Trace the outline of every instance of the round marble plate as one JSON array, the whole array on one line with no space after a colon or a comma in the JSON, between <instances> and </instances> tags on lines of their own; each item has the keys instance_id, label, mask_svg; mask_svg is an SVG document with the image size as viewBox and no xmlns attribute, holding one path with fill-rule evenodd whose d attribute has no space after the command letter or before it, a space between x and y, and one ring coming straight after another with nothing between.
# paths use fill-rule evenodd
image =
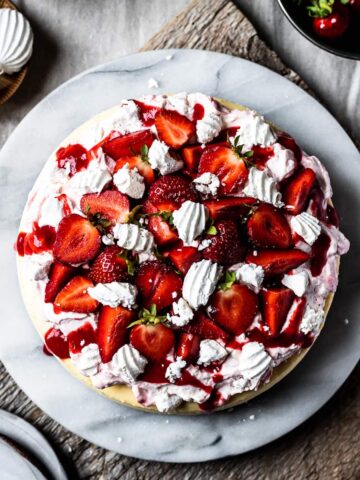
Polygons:
<instances>
[{"instance_id":1,"label":"round marble plate","mask_svg":"<svg viewBox=\"0 0 360 480\"><path fill-rule=\"evenodd\" d=\"M41 463L54 480L66 480L67 476L63 468L51 446L39 431L27 422L17 416L2 410L0 410L0 435L3 435L7 437L26 452ZM1 462L0 460L0 465L5 465Z\"/></svg>"},{"instance_id":2,"label":"round marble plate","mask_svg":"<svg viewBox=\"0 0 360 480\"><path fill-rule=\"evenodd\" d=\"M360 176L360 157L354 145L335 119L314 99L286 79L258 65L222 54L190 50L173 50L135 54L88 71L63 85L42 101L19 125L0 153L0 179L2 198L0 204L0 246L2 254L2 266L0 276L0 298L2 309L0 344L0 357L21 388L48 414L70 430L99 445L126 455L152 460L182 462L201 461L242 453L261 446L287 433L315 413L340 387L359 359L360 325L357 321L360 311L356 269L360 235L360 223L354 220L354 212L360 211L360 195L358 183ZM293 373L266 394L232 411L194 417L156 415L137 411L116 404L91 391L68 374L55 359L43 355L40 339L25 312L17 285L14 254L12 248L26 196L43 164L62 139L91 116L113 105L122 98L130 98L153 92L177 92L183 90L204 92L252 107L295 136L304 149L319 156L331 172L335 194L335 203L343 217L342 228L352 242L352 251L342 260L340 286L324 329L313 349ZM159 89L148 90L148 78L155 78L159 83Z\"/></svg>"}]
</instances>

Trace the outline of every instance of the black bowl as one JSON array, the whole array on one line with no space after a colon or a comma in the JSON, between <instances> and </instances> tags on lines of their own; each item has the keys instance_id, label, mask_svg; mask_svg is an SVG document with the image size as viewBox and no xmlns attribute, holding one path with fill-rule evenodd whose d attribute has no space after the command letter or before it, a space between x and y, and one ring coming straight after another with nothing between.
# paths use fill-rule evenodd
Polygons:
<instances>
[{"instance_id":1,"label":"black bowl","mask_svg":"<svg viewBox=\"0 0 360 480\"><path fill-rule=\"evenodd\" d=\"M283 12L293 26L306 38L319 47L327 51L336 55L352 59L360 60L360 18L357 25L353 25L345 35L340 39L333 42L329 42L316 36L312 28L312 19L308 15L304 5L298 5L296 1L292 0L277 0Z\"/></svg>"}]
</instances>

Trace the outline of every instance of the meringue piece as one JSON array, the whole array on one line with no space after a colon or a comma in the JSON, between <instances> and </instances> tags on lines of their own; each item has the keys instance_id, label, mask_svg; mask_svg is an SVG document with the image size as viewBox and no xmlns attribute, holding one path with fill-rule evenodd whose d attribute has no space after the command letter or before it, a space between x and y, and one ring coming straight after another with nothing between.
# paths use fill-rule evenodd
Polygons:
<instances>
[{"instance_id":1,"label":"meringue piece","mask_svg":"<svg viewBox=\"0 0 360 480\"><path fill-rule=\"evenodd\" d=\"M194 111L193 107L189 104L188 100L188 96L186 92L180 92L180 93L172 95L167 98L166 108L171 110L171 109L175 110L182 115L186 116L188 119L192 120Z\"/></svg>"},{"instance_id":2,"label":"meringue piece","mask_svg":"<svg viewBox=\"0 0 360 480\"><path fill-rule=\"evenodd\" d=\"M159 82L154 78L149 78L148 81L148 88L151 89L155 89L159 88Z\"/></svg>"},{"instance_id":3,"label":"meringue piece","mask_svg":"<svg viewBox=\"0 0 360 480\"><path fill-rule=\"evenodd\" d=\"M139 264L141 264L149 261L153 261L157 260L157 256L150 252L139 252L138 256L138 260Z\"/></svg>"},{"instance_id":4,"label":"meringue piece","mask_svg":"<svg viewBox=\"0 0 360 480\"><path fill-rule=\"evenodd\" d=\"M145 189L144 177L141 175L136 167L131 169L130 170L129 165L127 162L123 167L116 172L113 177L113 181L115 185L120 192L129 196L134 199L138 199L142 198L144 193Z\"/></svg>"},{"instance_id":5,"label":"meringue piece","mask_svg":"<svg viewBox=\"0 0 360 480\"><path fill-rule=\"evenodd\" d=\"M301 214L291 217L290 221L290 225L293 231L303 238L308 245L313 245L316 240L319 236L321 232L321 227L320 223L318 219L312 215L306 212L302 212Z\"/></svg>"},{"instance_id":6,"label":"meringue piece","mask_svg":"<svg viewBox=\"0 0 360 480\"><path fill-rule=\"evenodd\" d=\"M98 344L92 343L87 345L82 348L81 353L75 363L77 367L81 372L85 376L90 377L98 373L101 360Z\"/></svg>"},{"instance_id":7,"label":"meringue piece","mask_svg":"<svg viewBox=\"0 0 360 480\"><path fill-rule=\"evenodd\" d=\"M199 143L204 144L211 142L214 138L218 136L222 128L222 123L221 118L218 112L214 110L215 111L205 111L204 117L200 120L197 121L196 126L196 130L197 138Z\"/></svg>"},{"instance_id":8,"label":"meringue piece","mask_svg":"<svg viewBox=\"0 0 360 480\"><path fill-rule=\"evenodd\" d=\"M2 8L0 11L0 75L5 73L10 75L21 70L24 65L28 62L32 54L33 46L33 33L29 22L20 12L14 9Z\"/></svg>"},{"instance_id":9,"label":"meringue piece","mask_svg":"<svg viewBox=\"0 0 360 480\"><path fill-rule=\"evenodd\" d=\"M148 157L150 165L154 169L158 169L161 175L166 175L174 172L180 170L183 166L183 162L172 157L169 153L169 147L163 142L159 140L154 140L148 151Z\"/></svg>"},{"instance_id":10,"label":"meringue piece","mask_svg":"<svg viewBox=\"0 0 360 480\"><path fill-rule=\"evenodd\" d=\"M113 245L115 244L114 237L111 233L107 233L107 234L102 236L102 243L107 246Z\"/></svg>"},{"instance_id":11,"label":"meringue piece","mask_svg":"<svg viewBox=\"0 0 360 480\"><path fill-rule=\"evenodd\" d=\"M317 311L310 307L311 306L306 306L306 308L299 328L302 333L307 334L311 332L316 334L321 328L323 324L324 320L324 314L323 310Z\"/></svg>"},{"instance_id":12,"label":"meringue piece","mask_svg":"<svg viewBox=\"0 0 360 480\"><path fill-rule=\"evenodd\" d=\"M169 364L165 373L165 377L172 383L175 383L177 379L181 378L182 373L182 369L186 366L186 361L185 361L180 358L179 357L176 361Z\"/></svg>"},{"instance_id":13,"label":"meringue piece","mask_svg":"<svg viewBox=\"0 0 360 480\"><path fill-rule=\"evenodd\" d=\"M128 250L133 250L136 252L150 252L154 245L154 238L151 232L134 224L116 224L113 230L114 237L117 241L117 245Z\"/></svg>"},{"instance_id":14,"label":"meringue piece","mask_svg":"<svg viewBox=\"0 0 360 480\"><path fill-rule=\"evenodd\" d=\"M270 203L277 207L281 207L285 204L281 200L281 193L277 189L277 185L274 179L268 175L268 173L264 170L260 170L252 166L249 171L248 180L246 185L243 190L243 193L248 196L253 197L265 202Z\"/></svg>"},{"instance_id":15,"label":"meringue piece","mask_svg":"<svg viewBox=\"0 0 360 480\"><path fill-rule=\"evenodd\" d=\"M194 180L193 182L195 185L195 189L204 195L210 195L215 196L220 185L220 181L218 177L210 172L205 172Z\"/></svg>"},{"instance_id":16,"label":"meringue piece","mask_svg":"<svg viewBox=\"0 0 360 480\"><path fill-rule=\"evenodd\" d=\"M222 360L229 354L224 347L219 343L215 340L207 339L200 342L200 346L199 357L197 363L200 365L208 366L213 362Z\"/></svg>"},{"instance_id":17,"label":"meringue piece","mask_svg":"<svg viewBox=\"0 0 360 480\"><path fill-rule=\"evenodd\" d=\"M109 283L99 283L92 287L88 288L88 294L93 298L101 303L101 304L110 306L110 307L114 308L120 305L126 308L130 309L136 305L137 288L133 285L125 282L113 282Z\"/></svg>"},{"instance_id":18,"label":"meringue piece","mask_svg":"<svg viewBox=\"0 0 360 480\"><path fill-rule=\"evenodd\" d=\"M179 406L180 406L183 401L181 397L175 394L171 394L165 389L163 389L156 395L155 402L156 407L160 412L165 413L175 409Z\"/></svg>"},{"instance_id":19,"label":"meringue piece","mask_svg":"<svg viewBox=\"0 0 360 480\"><path fill-rule=\"evenodd\" d=\"M276 142L273 146L274 155L267 161L266 166L270 172L272 177L278 182L289 177L295 170L296 164L294 153L289 149L287 149L280 144Z\"/></svg>"},{"instance_id":20,"label":"meringue piece","mask_svg":"<svg viewBox=\"0 0 360 480\"><path fill-rule=\"evenodd\" d=\"M56 228L62 219L64 215L63 203L53 196L48 196L44 201L41 206L40 211L38 222L39 227L46 226L44 225L52 226Z\"/></svg>"},{"instance_id":21,"label":"meringue piece","mask_svg":"<svg viewBox=\"0 0 360 480\"><path fill-rule=\"evenodd\" d=\"M298 272L293 274L285 274L282 280L282 284L290 289L294 292L296 296L301 297L305 294L309 285L309 275L306 270L302 270Z\"/></svg>"},{"instance_id":22,"label":"meringue piece","mask_svg":"<svg viewBox=\"0 0 360 480\"><path fill-rule=\"evenodd\" d=\"M256 386L269 369L272 361L270 355L266 352L263 344L256 342L249 342L243 346L239 359L239 363L243 377L256 384Z\"/></svg>"},{"instance_id":23,"label":"meringue piece","mask_svg":"<svg viewBox=\"0 0 360 480\"><path fill-rule=\"evenodd\" d=\"M44 253L29 255L25 255L24 259L26 263L26 272L30 281L38 281L47 280L50 268L54 260L52 254L48 252L42 252Z\"/></svg>"},{"instance_id":24,"label":"meringue piece","mask_svg":"<svg viewBox=\"0 0 360 480\"><path fill-rule=\"evenodd\" d=\"M207 248L211 245L212 242L211 239L206 239L202 240L200 244L198 246L198 250L201 251Z\"/></svg>"},{"instance_id":25,"label":"meringue piece","mask_svg":"<svg viewBox=\"0 0 360 480\"><path fill-rule=\"evenodd\" d=\"M257 145L264 147L270 146L276 142L277 138L271 126L265 121L263 116L252 110L248 110L241 118L240 127L236 133L235 138L239 137L238 145L245 145L244 151L249 150L252 146Z\"/></svg>"},{"instance_id":26,"label":"meringue piece","mask_svg":"<svg viewBox=\"0 0 360 480\"><path fill-rule=\"evenodd\" d=\"M210 296L214 291L223 269L216 263L214 263L209 260L201 260L201 261L193 263L185 276L183 284L182 293L184 298L193 309L197 310L202 305L206 305Z\"/></svg>"},{"instance_id":27,"label":"meringue piece","mask_svg":"<svg viewBox=\"0 0 360 480\"><path fill-rule=\"evenodd\" d=\"M132 384L136 379L139 375L143 373L148 362L146 358L140 354L140 353L137 349L130 345L126 344L119 349L114 355L111 361L111 366L114 373L122 376L127 383Z\"/></svg>"},{"instance_id":28,"label":"meringue piece","mask_svg":"<svg viewBox=\"0 0 360 480\"><path fill-rule=\"evenodd\" d=\"M249 287L253 289L257 294L261 286L264 279L264 269L259 265L254 264L250 263L240 263L230 266L229 271L235 272L236 277L236 281Z\"/></svg>"},{"instance_id":29,"label":"meringue piece","mask_svg":"<svg viewBox=\"0 0 360 480\"><path fill-rule=\"evenodd\" d=\"M177 302L173 302L172 307L173 311L173 315L168 314L167 317L170 322L174 325L178 327L182 327L188 324L193 318L194 314L191 308L186 300L181 297Z\"/></svg>"},{"instance_id":30,"label":"meringue piece","mask_svg":"<svg viewBox=\"0 0 360 480\"><path fill-rule=\"evenodd\" d=\"M208 209L203 204L194 202L188 200L181 205L180 209L173 212L173 222L178 231L179 236L186 245L190 244L205 230L206 222L208 218Z\"/></svg>"}]
</instances>

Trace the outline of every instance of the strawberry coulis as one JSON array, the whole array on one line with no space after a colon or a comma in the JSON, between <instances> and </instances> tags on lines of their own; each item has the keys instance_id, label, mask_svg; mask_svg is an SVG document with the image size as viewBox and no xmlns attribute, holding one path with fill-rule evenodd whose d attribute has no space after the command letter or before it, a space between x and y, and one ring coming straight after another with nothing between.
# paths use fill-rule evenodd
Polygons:
<instances>
[{"instance_id":1,"label":"strawberry coulis","mask_svg":"<svg viewBox=\"0 0 360 480\"><path fill-rule=\"evenodd\" d=\"M18 235L17 240L15 245L15 249L20 256L36 254L42 253L51 250L55 241L56 236L56 232L54 227L46 225L41 227L34 221L32 232L27 233L25 232L20 232Z\"/></svg>"},{"instance_id":2,"label":"strawberry coulis","mask_svg":"<svg viewBox=\"0 0 360 480\"><path fill-rule=\"evenodd\" d=\"M322 233L315 242L312 247L311 259L310 266L311 274L315 277L320 275L327 261L327 253L331 243L330 237L326 233Z\"/></svg>"},{"instance_id":3,"label":"strawberry coulis","mask_svg":"<svg viewBox=\"0 0 360 480\"><path fill-rule=\"evenodd\" d=\"M70 176L71 176L80 171L87 168L90 161L90 157L86 149L80 144L73 144L66 147L60 148L56 153L56 158L59 168L66 168L66 167L70 169Z\"/></svg>"},{"instance_id":4,"label":"strawberry coulis","mask_svg":"<svg viewBox=\"0 0 360 480\"><path fill-rule=\"evenodd\" d=\"M193 120L196 121L201 120L204 116L205 110L202 104L197 103L194 105L193 116Z\"/></svg>"},{"instance_id":5,"label":"strawberry coulis","mask_svg":"<svg viewBox=\"0 0 360 480\"><path fill-rule=\"evenodd\" d=\"M50 328L46 333L44 339L43 352L47 355L51 356L54 355L62 359L69 358L69 352L68 343L66 339L60 330L54 328Z\"/></svg>"}]
</instances>

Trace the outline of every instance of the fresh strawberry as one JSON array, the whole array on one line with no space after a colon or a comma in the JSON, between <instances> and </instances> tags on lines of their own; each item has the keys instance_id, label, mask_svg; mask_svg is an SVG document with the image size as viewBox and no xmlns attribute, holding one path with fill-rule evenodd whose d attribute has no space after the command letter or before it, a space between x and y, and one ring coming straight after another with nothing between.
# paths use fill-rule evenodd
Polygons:
<instances>
[{"instance_id":1,"label":"fresh strawberry","mask_svg":"<svg viewBox=\"0 0 360 480\"><path fill-rule=\"evenodd\" d=\"M141 150L144 145L150 147L154 139L154 136L150 130L145 130L137 132L128 134L114 138L108 141L102 145L103 152L116 160L121 157L137 155L141 153Z\"/></svg>"},{"instance_id":2,"label":"fresh strawberry","mask_svg":"<svg viewBox=\"0 0 360 480\"><path fill-rule=\"evenodd\" d=\"M197 194L190 180L184 177L177 175L167 175L158 178L151 186L149 190L148 199L158 211L173 211L181 207L182 203L188 200L196 202L198 198Z\"/></svg>"},{"instance_id":3,"label":"fresh strawberry","mask_svg":"<svg viewBox=\"0 0 360 480\"><path fill-rule=\"evenodd\" d=\"M185 246L181 243L172 249L164 253L164 255L169 257L175 266L177 270L178 270L184 275L186 274L190 267L193 263L198 261L201 259L201 255L197 248L190 246Z\"/></svg>"},{"instance_id":4,"label":"fresh strawberry","mask_svg":"<svg viewBox=\"0 0 360 480\"><path fill-rule=\"evenodd\" d=\"M68 168L70 171L70 176L72 176L79 171L86 168L90 160L87 150L80 144L73 144L66 147L60 148L56 153L56 157L57 163L59 168Z\"/></svg>"},{"instance_id":5,"label":"fresh strawberry","mask_svg":"<svg viewBox=\"0 0 360 480\"><path fill-rule=\"evenodd\" d=\"M127 342L127 336L129 332L128 325L136 319L136 313L121 306L113 308L107 306L103 306L100 312L98 323L97 338L97 344L98 342L101 358L104 363L110 362L113 356L117 351L120 348Z\"/></svg>"},{"instance_id":6,"label":"fresh strawberry","mask_svg":"<svg viewBox=\"0 0 360 480\"><path fill-rule=\"evenodd\" d=\"M155 117L157 112L160 111L160 107L159 107L152 105L148 105L144 103L137 100L134 100L139 109L140 115L140 117L144 125L148 127L152 126L155 122Z\"/></svg>"},{"instance_id":7,"label":"fresh strawberry","mask_svg":"<svg viewBox=\"0 0 360 480\"><path fill-rule=\"evenodd\" d=\"M204 205L208 208L210 217L215 220L224 219L233 219L235 220L242 216L247 214L251 208L257 201L255 198L249 197L228 197L224 198L215 200L209 200L204 202Z\"/></svg>"},{"instance_id":8,"label":"fresh strawberry","mask_svg":"<svg viewBox=\"0 0 360 480\"><path fill-rule=\"evenodd\" d=\"M178 236L175 230L170 226L168 222L163 219L158 210L148 199L144 204L143 207L144 212L151 215L148 218L148 222L147 226L153 235L158 246L162 246L167 245L174 242L178 240Z\"/></svg>"},{"instance_id":9,"label":"fresh strawberry","mask_svg":"<svg viewBox=\"0 0 360 480\"><path fill-rule=\"evenodd\" d=\"M211 303L212 308L211 318L228 332L235 335L239 335L247 331L247 330L253 322L258 309L258 302L256 294L244 285L234 284L231 287L225 290L219 290L212 296Z\"/></svg>"},{"instance_id":10,"label":"fresh strawberry","mask_svg":"<svg viewBox=\"0 0 360 480\"><path fill-rule=\"evenodd\" d=\"M248 171L244 161L230 146L217 146L213 147L209 146L204 152L201 157L199 165L199 173L211 172L219 177L221 185L218 191L219 195L229 195L238 193L240 189L246 182L248 175Z\"/></svg>"},{"instance_id":11,"label":"fresh strawberry","mask_svg":"<svg viewBox=\"0 0 360 480\"><path fill-rule=\"evenodd\" d=\"M174 332L169 328L160 323L156 325L150 325L140 324L133 327L130 334L130 342L136 349L150 361L158 363L163 361L166 357L166 356L173 347L175 342Z\"/></svg>"},{"instance_id":12,"label":"fresh strawberry","mask_svg":"<svg viewBox=\"0 0 360 480\"><path fill-rule=\"evenodd\" d=\"M200 145L194 145L196 146L192 146L186 147L181 150L181 154L185 164L188 171L192 173L196 173L197 171L201 156L203 154L204 150Z\"/></svg>"},{"instance_id":13,"label":"fresh strawberry","mask_svg":"<svg viewBox=\"0 0 360 480\"><path fill-rule=\"evenodd\" d=\"M128 197L118 191L107 190L101 193L89 193L82 196L80 204L81 209L85 215L94 215L98 214L103 218L109 221L114 225L116 223L124 223L127 221L130 210L130 203Z\"/></svg>"},{"instance_id":14,"label":"fresh strawberry","mask_svg":"<svg viewBox=\"0 0 360 480\"><path fill-rule=\"evenodd\" d=\"M360 15L360 0L350 0L349 3L350 8L353 14Z\"/></svg>"},{"instance_id":15,"label":"fresh strawberry","mask_svg":"<svg viewBox=\"0 0 360 480\"><path fill-rule=\"evenodd\" d=\"M181 297L182 283L181 278L168 266L157 261L149 261L140 265L138 273L135 282L138 288L144 307L149 308L152 304L156 305L158 312L171 305L175 299Z\"/></svg>"},{"instance_id":16,"label":"fresh strawberry","mask_svg":"<svg viewBox=\"0 0 360 480\"><path fill-rule=\"evenodd\" d=\"M269 328L271 335L278 335L280 332L285 322L286 318L294 299L294 294L292 290L284 287L275 287L273 288L260 290L260 301L263 319Z\"/></svg>"},{"instance_id":17,"label":"fresh strawberry","mask_svg":"<svg viewBox=\"0 0 360 480\"><path fill-rule=\"evenodd\" d=\"M54 302L55 298L59 292L65 285L75 273L75 269L67 265L55 261L52 265L50 270L49 277L45 290L45 297L44 299L46 303L50 302Z\"/></svg>"},{"instance_id":18,"label":"fresh strawberry","mask_svg":"<svg viewBox=\"0 0 360 480\"><path fill-rule=\"evenodd\" d=\"M307 203L309 199L310 193L314 185L316 180L316 176L313 170L309 168L305 168L299 172L291 179L287 185L283 194L283 200L286 206L286 210L293 215L297 215L306 209Z\"/></svg>"},{"instance_id":19,"label":"fresh strawberry","mask_svg":"<svg viewBox=\"0 0 360 480\"><path fill-rule=\"evenodd\" d=\"M218 325L213 321L206 316L203 312L199 312L196 316L196 318L183 328L184 331L198 336L202 339L221 339L226 340L229 335Z\"/></svg>"},{"instance_id":20,"label":"fresh strawberry","mask_svg":"<svg viewBox=\"0 0 360 480\"><path fill-rule=\"evenodd\" d=\"M327 40L336 40L343 36L348 29L350 24L350 15L348 7L338 2L332 6L332 2L328 1L330 10L328 9L324 10L322 7L325 1L319 2L319 1L313 6L308 8L318 9L316 10L312 10L313 22L313 29L316 35Z\"/></svg>"},{"instance_id":21,"label":"fresh strawberry","mask_svg":"<svg viewBox=\"0 0 360 480\"><path fill-rule=\"evenodd\" d=\"M295 159L299 162L301 161L302 153L300 148L295 141L293 137L291 137L288 133L284 132L279 132L277 141L285 148L290 150L294 153Z\"/></svg>"},{"instance_id":22,"label":"fresh strawberry","mask_svg":"<svg viewBox=\"0 0 360 480\"><path fill-rule=\"evenodd\" d=\"M83 347L92 343L96 343L96 333L94 329L90 323L87 322L77 329L72 331L67 335L68 343L68 347L71 353L76 354L80 353Z\"/></svg>"},{"instance_id":23,"label":"fresh strawberry","mask_svg":"<svg viewBox=\"0 0 360 480\"><path fill-rule=\"evenodd\" d=\"M101 237L99 231L92 224L89 220L77 214L72 214L63 218L59 224L53 249L54 256L58 261L75 265L87 262L93 259L98 253L101 247Z\"/></svg>"},{"instance_id":24,"label":"fresh strawberry","mask_svg":"<svg viewBox=\"0 0 360 480\"><path fill-rule=\"evenodd\" d=\"M204 258L225 265L231 265L239 262L243 259L245 252L245 245L240 235L239 230L235 222L231 220L223 220L215 223L214 226L217 232L213 235L207 235L206 239L211 241L210 245L204 249L202 253Z\"/></svg>"},{"instance_id":25,"label":"fresh strawberry","mask_svg":"<svg viewBox=\"0 0 360 480\"><path fill-rule=\"evenodd\" d=\"M95 311L98 307L98 301L94 299L87 293L87 289L94 286L93 282L88 278L81 276L74 276L57 295L54 302L55 307L59 308L61 311L68 312L90 313Z\"/></svg>"},{"instance_id":26,"label":"fresh strawberry","mask_svg":"<svg viewBox=\"0 0 360 480\"><path fill-rule=\"evenodd\" d=\"M248 235L254 245L266 248L270 247L285 248L289 248L292 242L292 236L290 227L284 215L279 210L272 206L264 203L260 205L253 215L248 219L247 226Z\"/></svg>"},{"instance_id":27,"label":"fresh strawberry","mask_svg":"<svg viewBox=\"0 0 360 480\"><path fill-rule=\"evenodd\" d=\"M289 271L299 266L311 258L309 254L297 249L291 249L289 250L260 250L256 252L249 252L246 256L246 262L262 266L265 271L266 278L287 273Z\"/></svg>"},{"instance_id":28,"label":"fresh strawberry","mask_svg":"<svg viewBox=\"0 0 360 480\"><path fill-rule=\"evenodd\" d=\"M148 162L140 155L134 156L128 156L119 158L116 163L114 170L114 174L128 163L129 169L137 168L139 172L144 178L147 185L149 185L153 183L155 179L155 173Z\"/></svg>"},{"instance_id":29,"label":"fresh strawberry","mask_svg":"<svg viewBox=\"0 0 360 480\"><path fill-rule=\"evenodd\" d=\"M105 248L94 261L89 272L89 278L95 283L110 283L116 281L121 282L125 282L129 280L128 267L125 258L121 257L123 251L120 247L113 245Z\"/></svg>"},{"instance_id":30,"label":"fresh strawberry","mask_svg":"<svg viewBox=\"0 0 360 480\"><path fill-rule=\"evenodd\" d=\"M161 110L155 114L155 124L159 138L169 146L173 148L178 149L187 143L195 135L195 125L186 117L176 111L168 110Z\"/></svg>"},{"instance_id":31,"label":"fresh strawberry","mask_svg":"<svg viewBox=\"0 0 360 480\"><path fill-rule=\"evenodd\" d=\"M181 333L179 337L177 348L176 355L184 360L189 363L195 362L198 356L200 343L200 336L189 333Z\"/></svg>"},{"instance_id":32,"label":"fresh strawberry","mask_svg":"<svg viewBox=\"0 0 360 480\"><path fill-rule=\"evenodd\" d=\"M299 334L299 329L304 313L306 305L306 298L302 297L295 297L295 299L288 314L287 319L282 332L289 337L295 336Z\"/></svg>"}]
</instances>

